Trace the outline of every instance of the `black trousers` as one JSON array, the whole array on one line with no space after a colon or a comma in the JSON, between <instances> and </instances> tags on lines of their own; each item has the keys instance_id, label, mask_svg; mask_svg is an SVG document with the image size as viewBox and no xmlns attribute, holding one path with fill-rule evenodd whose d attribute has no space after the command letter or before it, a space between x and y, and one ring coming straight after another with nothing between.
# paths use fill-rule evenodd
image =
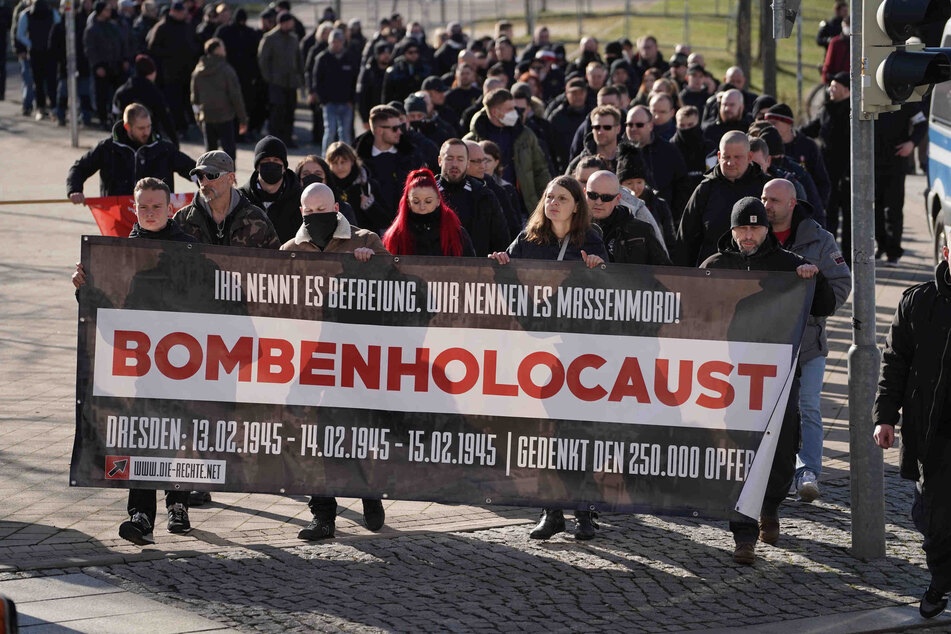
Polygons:
<instances>
[{"instance_id":1,"label":"black trousers","mask_svg":"<svg viewBox=\"0 0 951 634\"><path fill-rule=\"evenodd\" d=\"M923 548L926 555L926 563L929 571L938 590L946 592L951 591L951 493L951 438L943 437L936 437L924 463L923 474L916 487L912 514L916 527L924 536Z\"/></svg>"},{"instance_id":2,"label":"black trousers","mask_svg":"<svg viewBox=\"0 0 951 634\"><path fill-rule=\"evenodd\" d=\"M55 62L49 51L43 50L30 50L30 61L33 77L35 96L35 107L39 110L55 107L56 89L56 79Z\"/></svg>"},{"instance_id":3,"label":"black trousers","mask_svg":"<svg viewBox=\"0 0 951 634\"><path fill-rule=\"evenodd\" d=\"M312 495L309 500L308 505L313 514L317 518L331 521L336 517L337 503L335 497L318 496ZM364 499L363 502L372 501L379 501L375 500Z\"/></svg>"},{"instance_id":4,"label":"black trousers","mask_svg":"<svg viewBox=\"0 0 951 634\"><path fill-rule=\"evenodd\" d=\"M889 257L897 258L902 256L901 240L903 231L903 208L905 188L905 171L899 167L887 173L875 173L875 236L877 249Z\"/></svg>"},{"instance_id":5,"label":"black trousers","mask_svg":"<svg viewBox=\"0 0 951 634\"><path fill-rule=\"evenodd\" d=\"M127 509L130 516L140 512L145 513L153 527L155 526L156 510L156 491L151 489L130 489L128 496ZM165 495L166 509L176 503L182 503L187 509L189 491L165 491Z\"/></svg>"},{"instance_id":6,"label":"black trousers","mask_svg":"<svg viewBox=\"0 0 951 634\"><path fill-rule=\"evenodd\" d=\"M843 255L847 263L851 263L851 223L850 174L846 172L842 174L829 174L832 185L827 211L827 230L835 237L841 226L841 234L840 243Z\"/></svg>"},{"instance_id":7,"label":"black trousers","mask_svg":"<svg viewBox=\"0 0 951 634\"><path fill-rule=\"evenodd\" d=\"M101 125L105 125L110 122L112 118L111 111L115 91L119 84L116 76L111 70L106 69L105 75L101 77L94 72L94 84L96 112Z\"/></svg>"},{"instance_id":8,"label":"black trousers","mask_svg":"<svg viewBox=\"0 0 951 634\"><path fill-rule=\"evenodd\" d=\"M162 84L161 88L169 109L172 120L177 132L181 134L188 130L189 119L191 118L190 93L189 79L183 81L167 80Z\"/></svg>"},{"instance_id":9,"label":"black trousers","mask_svg":"<svg viewBox=\"0 0 951 634\"><path fill-rule=\"evenodd\" d=\"M294 117L297 100L297 91L293 88L285 88L271 84L268 89L269 105L270 109L269 118L269 132L289 146L292 142L294 123Z\"/></svg>"},{"instance_id":10,"label":"black trousers","mask_svg":"<svg viewBox=\"0 0 951 634\"><path fill-rule=\"evenodd\" d=\"M791 487L795 473L796 459L800 444L800 424L799 401L800 381L798 375L794 378L784 416L783 422L767 484L761 515L769 517L777 516L779 507ZM759 532L758 522L737 513L730 522L730 528L736 543L756 543Z\"/></svg>"},{"instance_id":11,"label":"black trousers","mask_svg":"<svg viewBox=\"0 0 951 634\"><path fill-rule=\"evenodd\" d=\"M6 85L7 79L7 73L6 64L2 63L0 66L0 101L5 100ZM4 29L0 29L0 49L6 52L8 49L9 41L8 30Z\"/></svg>"},{"instance_id":12,"label":"black trousers","mask_svg":"<svg viewBox=\"0 0 951 634\"><path fill-rule=\"evenodd\" d=\"M217 123L203 122L202 127L206 151L210 151L218 149L219 145L224 152L230 156L232 160L236 160L236 147L235 120L231 120L226 122Z\"/></svg>"}]
</instances>

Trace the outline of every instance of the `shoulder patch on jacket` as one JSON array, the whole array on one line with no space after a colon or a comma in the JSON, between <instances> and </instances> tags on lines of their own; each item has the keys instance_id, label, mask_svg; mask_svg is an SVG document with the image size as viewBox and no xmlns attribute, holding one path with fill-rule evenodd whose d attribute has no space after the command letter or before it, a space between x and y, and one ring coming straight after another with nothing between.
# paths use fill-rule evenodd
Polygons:
<instances>
[{"instance_id":1,"label":"shoulder patch on jacket","mask_svg":"<svg viewBox=\"0 0 951 634\"><path fill-rule=\"evenodd\" d=\"M846 261L841 252L837 251L833 251L830 255L834 263L838 265L845 264Z\"/></svg>"}]
</instances>

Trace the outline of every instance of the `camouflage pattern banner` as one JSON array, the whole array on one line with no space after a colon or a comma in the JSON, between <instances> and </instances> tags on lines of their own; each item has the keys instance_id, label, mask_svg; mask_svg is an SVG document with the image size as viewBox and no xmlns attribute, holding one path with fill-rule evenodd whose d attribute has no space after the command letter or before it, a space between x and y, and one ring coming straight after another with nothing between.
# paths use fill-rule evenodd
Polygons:
<instances>
[{"instance_id":1,"label":"camouflage pattern banner","mask_svg":"<svg viewBox=\"0 0 951 634\"><path fill-rule=\"evenodd\" d=\"M71 485L279 493L694 514L726 518L734 509L755 518L761 504L814 286L792 274L610 265L589 271L581 262L515 261L503 266L487 259L376 256L364 264L350 255L310 254L85 236L81 248L88 283L80 290L76 435L71 470Z\"/></svg>"}]
</instances>

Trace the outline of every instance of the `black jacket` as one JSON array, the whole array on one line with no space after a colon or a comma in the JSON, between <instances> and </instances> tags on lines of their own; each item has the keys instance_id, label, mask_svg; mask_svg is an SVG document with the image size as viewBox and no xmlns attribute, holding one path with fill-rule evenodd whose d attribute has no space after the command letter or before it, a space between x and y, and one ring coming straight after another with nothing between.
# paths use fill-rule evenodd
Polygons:
<instances>
[{"instance_id":1,"label":"black jacket","mask_svg":"<svg viewBox=\"0 0 951 634\"><path fill-rule=\"evenodd\" d=\"M730 217L733 206L740 199L747 196L760 197L764 186L769 179L755 162L750 164L745 173L735 181L728 180L723 174L719 164L711 170L693 192L684 210L677 233L677 247L674 261L683 266L696 266L717 251L717 243L721 235L730 228Z\"/></svg>"},{"instance_id":2,"label":"black jacket","mask_svg":"<svg viewBox=\"0 0 951 634\"><path fill-rule=\"evenodd\" d=\"M827 205L831 187L831 183L823 160L816 142L797 131L792 141L785 145L785 154L805 169L812 178L818 191L823 208Z\"/></svg>"},{"instance_id":3,"label":"black jacket","mask_svg":"<svg viewBox=\"0 0 951 634\"><path fill-rule=\"evenodd\" d=\"M160 178L174 191L174 172L190 179L189 173L195 166L195 161L180 151L171 143L153 134L146 145L136 146L129 138L120 120L114 125L112 136L100 142L76 161L70 169L67 178L67 195L83 191L83 183L98 171L100 175L100 196L127 196L133 194L135 183L146 176Z\"/></svg>"},{"instance_id":4,"label":"black jacket","mask_svg":"<svg viewBox=\"0 0 951 634\"><path fill-rule=\"evenodd\" d=\"M669 204L675 217L679 216L687 202L691 192L684 185L684 181L687 175L687 168L683 157L678 149L671 142L665 141L655 135L648 145L640 147L642 157L650 174L648 182Z\"/></svg>"},{"instance_id":5,"label":"black jacket","mask_svg":"<svg viewBox=\"0 0 951 634\"><path fill-rule=\"evenodd\" d=\"M220 26L215 33L215 37L221 38L225 45L227 62L233 67L239 78L239 83L243 86L248 85L260 75L257 59L257 52L261 37L261 33L246 25L233 22L228 24Z\"/></svg>"},{"instance_id":6,"label":"black jacket","mask_svg":"<svg viewBox=\"0 0 951 634\"><path fill-rule=\"evenodd\" d=\"M801 256L782 248L772 230L768 231L766 240L756 253L749 256L742 254L732 236L732 232L728 229L719 239L716 253L705 259L699 268L763 271L794 272L799 266L810 263ZM836 306L836 299L833 289L823 274L819 272L815 276L816 284L809 314L816 317L825 317L834 313Z\"/></svg>"},{"instance_id":7,"label":"black jacket","mask_svg":"<svg viewBox=\"0 0 951 634\"><path fill-rule=\"evenodd\" d=\"M585 122L588 110L584 107L577 109L570 108L566 102L553 111L549 117L553 141L551 149L557 173L563 173L571 160L570 155L571 142L576 132Z\"/></svg>"},{"instance_id":8,"label":"black jacket","mask_svg":"<svg viewBox=\"0 0 951 634\"><path fill-rule=\"evenodd\" d=\"M327 49L318 55L314 66L312 82L321 104L328 104L353 103L355 99L355 89L359 68L346 49L343 50L339 57Z\"/></svg>"},{"instance_id":9,"label":"black jacket","mask_svg":"<svg viewBox=\"0 0 951 634\"><path fill-rule=\"evenodd\" d=\"M491 190L475 179L467 176L459 183L451 183L440 175L437 179L437 184L443 196L446 205L456 213L471 239L476 256L483 257L490 253L505 250L511 238L500 204Z\"/></svg>"},{"instance_id":10,"label":"black jacket","mask_svg":"<svg viewBox=\"0 0 951 634\"><path fill-rule=\"evenodd\" d=\"M608 218L594 221L602 230L603 240L611 262L627 264L660 265L670 265L671 262L666 252L655 236L653 228L646 222L636 219L626 207L618 204Z\"/></svg>"},{"instance_id":11,"label":"black jacket","mask_svg":"<svg viewBox=\"0 0 951 634\"><path fill-rule=\"evenodd\" d=\"M402 56L395 59L393 64L386 71L383 84L381 103L387 103L394 100L402 102L412 93L420 89L423 80L432 74L430 65L424 62L420 54L420 59L412 65Z\"/></svg>"},{"instance_id":12,"label":"black jacket","mask_svg":"<svg viewBox=\"0 0 951 634\"><path fill-rule=\"evenodd\" d=\"M951 436L948 413L944 411L951 378L951 339L948 332L951 327L951 287L948 263L944 261L937 265L934 280L906 289L900 301L885 342L878 389L872 412L874 425L901 425L900 471L903 478L918 480L920 463L925 461L936 434Z\"/></svg>"},{"instance_id":13,"label":"black jacket","mask_svg":"<svg viewBox=\"0 0 951 634\"><path fill-rule=\"evenodd\" d=\"M362 120L368 122L370 110L381 103L383 82L386 69L380 67L374 57L360 71L357 82L356 90L357 108Z\"/></svg>"},{"instance_id":14,"label":"black jacket","mask_svg":"<svg viewBox=\"0 0 951 634\"><path fill-rule=\"evenodd\" d=\"M194 29L189 22L176 20L170 16L166 16L153 28L148 37L148 50L158 66L158 83L171 86L180 85L187 85L200 53L194 34Z\"/></svg>"},{"instance_id":15,"label":"black jacket","mask_svg":"<svg viewBox=\"0 0 951 634\"><path fill-rule=\"evenodd\" d=\"M501 181L492 176L486 175L486 177L482 182L495 196L498 201L507 224L510 236L516 236L521 230L524 224L524 220L520 211L521 205L514 187L505 181Z\"/></svg>"},{"instance_id":16,"label":"black jacket","mask_svg":"<svg viewBox=\"0 0 951 634\"><path fill-rule=\"evenodd\" d=\"M376 232L381 236L395 216L406 178L410 171L418 169L426 164L426 158L414 145L407 134L403 134L399 143L396 147L396 154L392 163L392 169L385 173L381 172L379 166L383 163L374 160L372 156L373 140L372 132L367 131L356 138L353 146L372 179L380 186L375 195L384 215L380 225L375 227L369 226L363 228Z\"/></svg>"},{"instance_id":17,"label":"black jacket","mask_svg":"<svg viewBox=\"0 0 951 634\"><path fill-rule=\"evenodd\" d=\"M506 251L513 258L520 258L557 261L562 245L557 241L541 244L527 240L526 231L522 231L508 247ZM582 249L589 255L598 255L607 262L610 258L598 229L590 228L585 236L584 244L580 247L570 243L566 249L563 261L576 261L582 259L581 253Z\"/></svg>"},{"instance_id":18,"label":"black jacket","mask_svg":"<svg viewBox=\"0 0 951 634\"><path fill-rule=\"evenodd\" d=\"M440 238L441 224L441 211L437 210L432 213L423 215L413 213L409 213L407 225L412 235L414 243L414 255L427 256L443 256ZM475 252L470 238L465 228L461 226L462 257L475 257Z\"/></svg>"},{"instance_id":19,"label":"black jacket","mask_svg":"<svg viewBox=\"0 0 951 634\"><path fill-rule=\"evenodd\" d=\"M250 203L265 211L276 231L281 244L293 238L303 222L300 210L301 186L296 174L290 170L286 170L281 188L273 195L267 194L260 186L258 179L258 171L254 170L247 183L238 190Z\"/></svg>"},{"instance_id":20,"label":"black jacket","mask_svg":"<svg viewBox=\"0 0 951 634\"><path fill-rule=\"evenodd\" d=\"M645 204L661 230L668 253L673 254L676 246L676 232L675 225L669 205L667 201L661 197L657 191L649 187L645 187L642 192L640 197L641 201Z\"/></svg>"},{"instance_id":21,"label":"black jacket","mask_svg":"<svg viewBox=\"0 0 951 634\"><path fill-rule=\"evenodd\" d=\"M895 146L910 140L916 145L923 139L928 129L927 120L922 113L920 104L916 103L903 104L900 110L881 114L874 124L874 146L875 174L885 174L900 170L904 171L906 159L895 155Z\"/></svg>"},{"instance_id":22,"label":"black jacket","mask_svg":"<svg viewBox=\"0 0 951 634\"><path fill-rule=\"evenodd\" d=\"M851 158L850 151L850 101L846 99L838 102L827 101L814 119L800 129L802 133L810 137L821 139L823 160L831 180L836 180L842 175L849 175Z\"/></svg>"},{"instance_id":23,"label":"black jacket","mask_svg":"<svg viewBox=\"0 0 951 634\"><path fill-rule=\"evenodd\" d=\"M179 225L170 219L163 229L155 232L143 229L137 222L134 224L129 236L131 238L159 240L196 243L199 241L194 237L185 233Z\"/></svg>"}]
</instances>

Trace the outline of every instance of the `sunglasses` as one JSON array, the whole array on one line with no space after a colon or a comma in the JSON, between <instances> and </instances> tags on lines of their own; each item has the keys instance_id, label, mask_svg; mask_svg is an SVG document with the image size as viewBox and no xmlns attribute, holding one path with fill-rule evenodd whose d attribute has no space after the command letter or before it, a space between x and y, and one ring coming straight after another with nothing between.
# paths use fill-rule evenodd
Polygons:
<instances>
[{"instance_id":1,"label":"sunglasses","mask_svg":"<svg viewBox=\"0 0 951 634\"><path fill-rule=\"evenodd\" d=\"M601 194L594 192L590 191L586 191L587 199L594 201L599 200L604 203L608 203L616 198L617 194Z\"/></svg>"},{"instance_id":2,"label":"sunglasses","mask_svg":"<svg viewBox=\"0 0 951 634\"><path fill-rule=\"evenodd\" d=\"M203 179L208 181L212 181L216 180L221 176L221 172L202 171L198 171L194 173L196 178L199 182Z\"/></svg>"},{"instance_id":3,"label":"sunglasses","mask_svg":"<svg viewBox=\"0 0 951 634\"><path fill-rule=\"evenodd\" d=\"M591 129L594 131L601 131L599 130L609 131L613 129L615 125L591 125Z\"/></svg>"},{"instance_id":4,"label":"sunglasses","mask_svg":"<svg viewBox=\"0 0 951 634\"><path fill-rule=\"evenodd\" d=\"M644 127L648 124L645 122L629 122L625 125L629 128L635 127L639 129Z\"/></svg>"},{"instance_id":5,"label":"sunglasses","mask_svg":"<svg viewBox=\"0 0 951 634\"><path fill-rule=\"evenodd\" d=\"M394 131L405 132L406 130L406 124L400 124L394 125L382 125L378 127L385 129L393 129Z\"/></svg>"}]
</instances>

